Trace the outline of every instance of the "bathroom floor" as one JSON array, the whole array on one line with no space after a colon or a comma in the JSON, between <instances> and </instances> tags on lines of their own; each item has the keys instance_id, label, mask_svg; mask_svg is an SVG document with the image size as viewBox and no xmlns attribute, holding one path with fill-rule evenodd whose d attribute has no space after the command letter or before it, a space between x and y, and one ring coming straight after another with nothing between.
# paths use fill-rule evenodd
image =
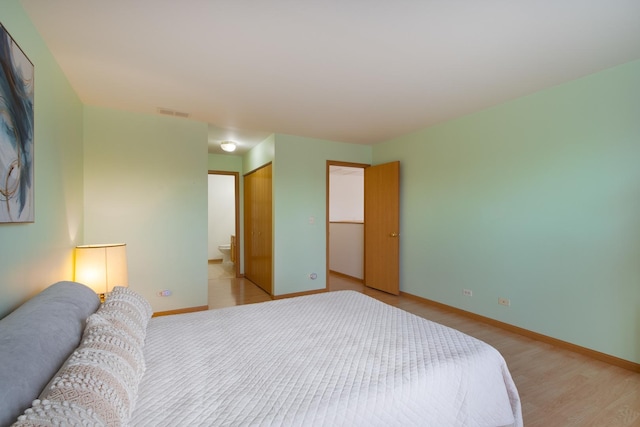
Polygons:
<instances>
[{"instance_id":1,"label":"bathroom floor","mask_svg":"<svg viewBox=\"0 0 640 427\"><path fill-rule=\"evenodd\" d=\"M217 260L213 260L208 262L208 279L210 280L214 279L231 278L235 277L235 265L230 262L221 262Z\"/></svg>"}]
</instances>

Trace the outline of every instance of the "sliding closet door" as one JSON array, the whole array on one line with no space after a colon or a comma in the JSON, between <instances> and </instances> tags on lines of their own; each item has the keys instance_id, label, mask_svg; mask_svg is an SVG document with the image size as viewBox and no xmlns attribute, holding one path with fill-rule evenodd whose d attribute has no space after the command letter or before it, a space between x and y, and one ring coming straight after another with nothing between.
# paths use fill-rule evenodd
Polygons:
<instances>
[{"instance_id":1,"label":"sliding closet door","mask_svg":"<svg viewBox=\"0 0 640 427\"><path fill-rule=\"evenodd\" d=\"M272 168L269 164L244 176L244 223L245 231L244 235L245 247L245 277L272 295Z\"/></svg>"}]
</instances>

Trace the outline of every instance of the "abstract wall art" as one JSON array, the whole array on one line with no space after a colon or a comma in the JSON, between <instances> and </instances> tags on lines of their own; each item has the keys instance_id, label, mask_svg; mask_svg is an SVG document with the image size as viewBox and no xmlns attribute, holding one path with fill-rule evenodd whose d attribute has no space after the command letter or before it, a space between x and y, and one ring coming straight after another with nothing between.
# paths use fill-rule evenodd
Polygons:
<instances>
[{"instance_id":1,"label":"abstract wall art","mask_svg":"<svg viewBox=\"0 0 640 427\"><path fill-rule=\"evenodd\" d=\"M0 23L0 223L34 222L34 66L3 26Z\"/></svg>"}]
</instances>

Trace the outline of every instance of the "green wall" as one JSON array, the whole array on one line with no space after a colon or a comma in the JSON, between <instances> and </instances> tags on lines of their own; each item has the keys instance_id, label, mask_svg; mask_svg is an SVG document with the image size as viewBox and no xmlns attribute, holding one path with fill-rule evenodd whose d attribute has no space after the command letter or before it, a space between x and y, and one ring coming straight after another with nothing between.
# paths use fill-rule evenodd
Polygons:
<instances>
[{"instance_id":1,"label":"green wall","mask_svg":"<svg viewBox=\"0 0 640 427\"><path fill-rule=\"evenodd\" d=\"M276 295L321 289L325 286L326 159L376 164L394 160L401 160L401 290L639 363L640 359L640 77L640 60L371 147L275 134L237 161L207 156L207 124L161 116L148 116L93 107L83 107L17 0L0 2L0 20L35 65L35 222L31 224L0 224L0 295L0 317L53 281L73 279L73 246L84 243L124 241L128 244L130 286L150 299L155 311L206 304L206 169L228 167L246 173L272 160L274 167L274 279ZM169 299L155 296L163 288L175 292ZM510 298L511 307L498 306L497 297ZM473 290L473 297L462 297L462 288ZM313 271L319 275L314 282L307 277Z\"/></svg>"},{"instance_id":2,"label":"green wall","mask_svg":"<svg viewBox=\"0 0 640 427\"><path fill-rule=\"evenodd\" d=\"M636 61L467 116L374 146L374 163L401 160L401 290L628 360L640 363L640 61ZM497 305L498 296L511 299L511 307ZM473 297L462 297L462 288L473 290Z\"/></svg>"},{"instance_id":3,"label":"green wall","mask_svg":"<svg viewBox=\"0 0 640 427\"><path fill-rule=\"evenodd\" d=\"M246 174L255 170L267 164L267 163L275 161L275 135L273 134L254 147L243 156L242 164L243 168L243 174Z\"/></svg>"},{"instance_id":4,"label":"green wall","mask_svg":"<svg viewBox=\"0 0 640 427\"><path fill-rule=\"evenodd\" d=\"M326 287L326 164L327 160L361 163L371 163L371 147L281 134L275 134L275 158L273 174L274 234L274 295L280 295L322 289ZM317 273L317 279L313 280L309 278L309 273ZM310 217L314 217L314 223L310 224Z\"/></svg>"},{"instance_id":5,"label":"green wall","mask_svg":"<svg viewBox=\"0 0 640 427\"><path fill-rule=\"evenodd\" d=\"M216 154L208 153L208 169L211 170L233 172L239 172L242 176L242 157L237 155L220 154Z\"/></svg>"},{"instance_id":6,"label":"green wall","mask_svg":"<svg viewBox=\"0 0 640 427\"><path fill-rule=\"evenodd\" d=\"M2 274L0 281L0 318L5 315L25 300L54 282L73 279L73 248L82 240L83 222L82 105L75 93L17 0L5 0L0 3L0 20L35 66L35 112L34 157L35 223L0 224L0 270Z\"/></svg>"},{"instance_id":7,"label":"green wall","mask_svg":"<svg viewBox=\"0 0 640 427\"><path fill-rule=\"evenodd\" d=\"M85 139L85 244L127 242L129 286L147 298L155 311L160 311L207 305L208 288L207 273L207 124L173 117L139 114L86 106L85 111L84 131ZM165 288L172 291L171 297L160 297L156 294Z\"/></svg>"}]
</instances>

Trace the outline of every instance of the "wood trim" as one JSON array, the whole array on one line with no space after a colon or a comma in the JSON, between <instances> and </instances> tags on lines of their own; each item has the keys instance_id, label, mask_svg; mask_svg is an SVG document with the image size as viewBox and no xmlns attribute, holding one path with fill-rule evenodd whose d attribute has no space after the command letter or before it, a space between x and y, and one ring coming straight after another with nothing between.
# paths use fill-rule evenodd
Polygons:
<instances>
[{"instance_id":1,"label":"wood trim","mask_svg":"<svg viewBox=\"0 0 640 427\"><path fill-rule=\"evenodd\" d=\"M316 290L308 291L293 293L278 295L271 296L272 299L275 300L290 298L294 297L303 296L321 293L324 293L328 291L328 289L320 289Z\"/></svg>"},{"instance_id":2,"label":"wood trim","mask_svg":"<svg viewBox=\"0 0 640 427\"><path fill-rule=\"evenodd\" d=\"M239 173L234 171L230 171L214 170L208 170L208 174L227 175L238 175Z\"/></svg>"},{"instance_id":3,"label":"wood trim","mask_svg":"<svg viewBox=\"0 0 640 427\"><path fill-rule=\"evenodd\" d=\"M241 269L240 262L241 258L240 255L241 245L242 239L240 235L241 231L240 230L240 176L239 172L234 172L235 190L235 243L233 258L235 270L235 276L240 278L240 273Z\"/></svg>"},{"instance_id":4,"label":"wood trim","mask_svg":"<svg viewBox=\"0 0 640 427\"><path fill-rule=\"evenodd\" d=\"M152 317L156 317L170 315L181 314L195 312L208 310L210 308L207 306L199 306L195 307L192 307L180 309L166 311L158 312L153 313Z\"/></svg>"},{"instance_id":5,"label":"wood trim","mask_svg":"<svg viewBox=\"0 0 640 427\"><path fill-rule=\"evenodd\" d=\"M331 160L327 160L327 172L329 172L329 166L339 166L357 168L361 168L363 169L371 166L370 164L366 163L362 163L348 162Z\"/></svg>"},{"instance_id":6,"label":"wood trim","mask_svg":"<svg viewBox=\"0 0 640 427\"><path fill-rule=\"evenodd\" d=\"M351 276L343 273L332 270L329 270L330 274L338 276L345 278L364 284L364 279L355 277L356 276Z\"/></svg>"},{"instance_id":7,"label":"wood trim","mask_svg":"<svg viewBox=\"0 0 640 427\"><path fill-rule=\"evenodd\" d=\"M430 305L458 314L476 321L482 322L510 332L518 334L534 340L539 341L567 350L616 366L635 372L640 373L640 364L571 343L500 321L474 313L451 306L401 291L399 295L415 300L425 304Z\"/></svg>"},{"instance_id":8,"label":"wood trim","mask_svg":"<svg viewBox=\"0 0 640 427\"><path fill-rule=\"evenodd\" d=\"M210 259L209 258L208 263L213 264L221 264L223 260L221 259Z\"/></svg>"}]
</instances>

